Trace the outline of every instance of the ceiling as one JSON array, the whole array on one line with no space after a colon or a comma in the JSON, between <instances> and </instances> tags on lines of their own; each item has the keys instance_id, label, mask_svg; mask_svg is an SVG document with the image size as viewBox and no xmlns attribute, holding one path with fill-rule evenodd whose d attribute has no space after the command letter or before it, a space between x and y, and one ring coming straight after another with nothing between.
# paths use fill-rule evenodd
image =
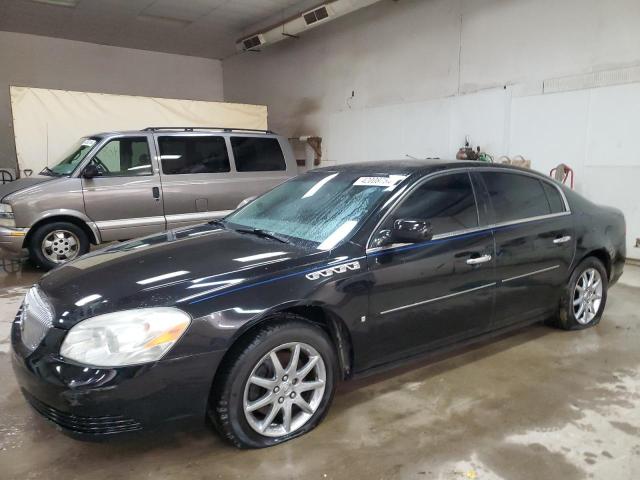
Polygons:
<instances>
[{"instance_id":1,"label":"ceiling","mask_svg":"<svg viewBox=\"0 0 640 480\"><path fill-rule=\"evenodd\" d=\"M235 53L235 41L250 30L252 26L299 11L309 5L309 0L0 0L0 30L34 34L116 46L219 59L225 58ZM71 4L67 6L52 5L57 2Z\"/></svg>"}]
</instances>

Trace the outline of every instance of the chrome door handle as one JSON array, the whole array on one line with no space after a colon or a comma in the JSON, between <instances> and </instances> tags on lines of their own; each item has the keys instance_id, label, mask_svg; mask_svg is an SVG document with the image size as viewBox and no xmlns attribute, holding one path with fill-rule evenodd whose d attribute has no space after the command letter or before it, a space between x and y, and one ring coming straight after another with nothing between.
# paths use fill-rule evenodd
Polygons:
<instances>
[{"instance_id":1,"label":"chrome door handle","mask_svg":"<svg viewBox=\"0 0 640 480\"><path fill-rule=\"evenodd\" d=\"M555 238L553 241L554 244L560 244L565 243L571 240L571 236L562 236L564 237Z\"/></svg>"},{"instance_id":2,"label":"chrome door handle","mask_svg":"<svg viewBox=\"0 0 640 480\"><path fill-rule=\"evenodd\" d=\"M478 257L466 259L466 263L470 265L475 265L485 263L490 261L492 257L491 255L485 254L485 255Z\"/></svg>"}]
</instances>

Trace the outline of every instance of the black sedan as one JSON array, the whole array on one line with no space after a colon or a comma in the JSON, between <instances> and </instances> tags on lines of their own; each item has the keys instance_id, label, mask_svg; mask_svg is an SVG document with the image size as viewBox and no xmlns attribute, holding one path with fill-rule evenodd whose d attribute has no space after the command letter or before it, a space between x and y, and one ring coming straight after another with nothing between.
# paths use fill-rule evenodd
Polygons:
<instances>
[{"instance_id":1,"label":"black sedan","mask_svg":"<svg viewBox=\"0 0 640 480\"><path fill-rule=\"evenodd\" d=\"M547 321L567 330L595 326L603 314L608 288L622 275L625 252L625 222L620 210L597 205L550 179L527 170L471 162L447 161L351 164L316 170L286 182L219 221L127 242L92 253L48 273L29 291L12 327L13 367L25 397L35 409L66 432L81 438L97 438L191 421L202 422L208 415L221 434L238 447L266 447L301 435L315 427L327 412L336 383L434 350L534 322Z\"/></svg>"}]
</instances>

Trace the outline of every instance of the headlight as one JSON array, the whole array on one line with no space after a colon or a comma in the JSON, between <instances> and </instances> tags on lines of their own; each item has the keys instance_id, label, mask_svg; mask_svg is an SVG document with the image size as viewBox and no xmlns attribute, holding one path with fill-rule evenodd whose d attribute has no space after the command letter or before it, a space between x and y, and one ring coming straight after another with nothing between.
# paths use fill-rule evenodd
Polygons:
<instances>
[{"instance_id":1,"label":"headlight","mask_svg":"<svg viewBox=\"0 0 640 480\"><path fill-rule=\"evenodd\" d=\"M176 342L186 330L191 320L189 315L179 309L167 307L147 308L117 312L101 315L82 321L71 328L63 342L60 353L63 357L80 363L97 367L114 367L152 362L160 359Z\"/></svg>"},{"instance_id":2,"label":"headlight","mask_svg":"<svg viewBox=\"0 0 640 480\"><path fill-rule=\"evenodd\" d=\"M14 214L11 205L2 203L0 203L0 226L15 227Z\"/></svg>"}]
</instances>

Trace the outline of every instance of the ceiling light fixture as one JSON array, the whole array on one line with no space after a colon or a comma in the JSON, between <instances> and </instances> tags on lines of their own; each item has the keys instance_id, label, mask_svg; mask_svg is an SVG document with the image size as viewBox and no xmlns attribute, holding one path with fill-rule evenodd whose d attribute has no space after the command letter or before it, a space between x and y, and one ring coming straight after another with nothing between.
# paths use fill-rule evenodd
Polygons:
<instances>
[{"instance_id":1,"label":"ceiling light fixture","mask_svg":"<svg viewBox=\"0 0 640 480\"><path fill-rule=\"evenodd\" d=\"M142 14L137 16L137 19L142 21L154 23L158 24L162 24L169 27L185 27L191 24L192 22L187 20L177 19L177 18L161 16L149 14Z\"/></svg>"},{"instance_id":2,"label":"ceiling light fixture","mask_svg":"<svg viewBox=\"0 0 640 480\"><path fill-rule=\"evenodd\" d=\"M38 3L56 6L71 8L75 8L78 4L80 0L32 0L33 2Z\"/></svg>"}]
</instances>

